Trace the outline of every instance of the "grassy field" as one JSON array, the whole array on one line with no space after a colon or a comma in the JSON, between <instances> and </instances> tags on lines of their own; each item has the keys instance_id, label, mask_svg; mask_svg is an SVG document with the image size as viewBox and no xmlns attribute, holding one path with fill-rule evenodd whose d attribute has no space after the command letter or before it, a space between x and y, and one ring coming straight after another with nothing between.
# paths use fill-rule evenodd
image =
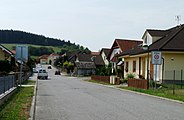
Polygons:
<instances>
[{"instance_id":1,"label":"grassy field","mask_svg":"<svg viewBox=\"0 0 184 120\"><path fill-rule=\"evenodd\" d=\"M35 47L45 47L52 48L53 49L55 53L60 52L61 48L52 46L47 46L33 45L26 44L24 45ZM12 50L12 47L18 45L16 44L1 44L10 50Z\"/></svg>"},{"instance_id":2,"label":"grassy field","mask_svg":"<svg viewBox=\"0 0 184 120\"><path fill-rule=\"evenodd\" d=\"M4 105L0 106L0 120L27 120L29 118L29 114L31 105L32 99L34 92L34 87L19 87L14 95L10 97L10 98ZM27 81L27 82L23 84L35 84L35 82L33 81Z\"/></svg>"}]
</instances>

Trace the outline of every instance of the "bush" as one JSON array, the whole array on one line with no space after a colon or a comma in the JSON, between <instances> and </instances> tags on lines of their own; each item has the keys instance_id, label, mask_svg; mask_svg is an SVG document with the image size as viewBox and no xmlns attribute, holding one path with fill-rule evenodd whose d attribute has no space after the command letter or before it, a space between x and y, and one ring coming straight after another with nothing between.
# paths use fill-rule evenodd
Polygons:
<instances>
[{"instance_id":1,"label":"bush","mask_svg":"<svg viewBox=\"0 0 184 120\"><path fill-rule=\"evenodd\" d=\"M135 75L132 73L128 73L126 76L126 78L122 80L122 83L127 83L128 81L128 79L133 78L135 78Z\"/></svg>"},{"instance_id":2,"label":"bush","mask_svg":"<svg viewBox=\"0 0 184 120\"><path fill-rule=\"evenodd\" d=\"M111 71L111 66L105 66L97 68L96 69L96 75L106 76L110 76L112 74Z\"/></svg>"},{"instance_id":3,"label":"bush","mask_svg":"<svg viewBox=\"0 0 184 120\"><path fill-rule=\"evenodd\" d=\"M135 78L135 75L132 73L128 73L126 76L127 79L131 78Z\"/></svg>"}]
</instances>

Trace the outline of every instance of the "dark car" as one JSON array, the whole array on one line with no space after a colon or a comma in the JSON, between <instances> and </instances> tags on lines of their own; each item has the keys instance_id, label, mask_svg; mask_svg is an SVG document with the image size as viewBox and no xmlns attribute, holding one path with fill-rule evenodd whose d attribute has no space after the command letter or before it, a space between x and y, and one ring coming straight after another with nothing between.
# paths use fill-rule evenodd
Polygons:
<instances>
[{"instance_id":1,"label":"dark car","mask_svg":"<svg viewBox=\"0 0 184 120\"><path fill-rule=\"evenodd\" d=\"M52 69L52 68L49 64L48 69Z\"/></svg>"},{"instance_id":2,"label":"dark car","mask_svg":"<svg viewBox=\"0 0 184 120\"><path fill-rule=\"evenodd\" d=\"M56 72L55 70L55 75L60 75L61 74L59 70L57 70Z\"/></svg>"}]
</instances>

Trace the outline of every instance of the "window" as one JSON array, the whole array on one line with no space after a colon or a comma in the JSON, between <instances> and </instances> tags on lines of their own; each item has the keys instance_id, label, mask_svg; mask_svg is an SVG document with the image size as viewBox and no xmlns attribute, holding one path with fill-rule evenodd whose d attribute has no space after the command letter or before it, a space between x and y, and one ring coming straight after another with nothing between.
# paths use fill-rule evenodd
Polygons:
<instances>
[{"instance_id":1,"label":"window","mask_svg":"<svg viewBox=\"0 0 184 120\"><path fill-rule=\"evenodd\" d=\"M136 61L133 61L133 72L136 72Z\"/></svg>"},{"instance_id":2,"label":"window","mask_svg":"<svg viewBox=\"0 0 184 120\"><path fill-rule=\"evenodd\" d=\"M128 72L128 62L126 62L126 64L125 71Z\"/></svg>"},{"instance_id":3,"label":"window","mask_svg":"<svg viewBox=\"0 0 184 120\"><path fill-rule=\"evenodd\" d=\"M144 42L146 45L148 43L148 39L146 35Z\"/></svg>"}]
</instances>

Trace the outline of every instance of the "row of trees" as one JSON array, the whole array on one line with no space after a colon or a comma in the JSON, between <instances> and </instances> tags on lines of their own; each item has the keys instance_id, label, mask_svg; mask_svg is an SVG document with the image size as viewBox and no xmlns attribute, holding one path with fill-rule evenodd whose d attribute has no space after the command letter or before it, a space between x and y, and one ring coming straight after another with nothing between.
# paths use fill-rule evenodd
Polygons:
<instances>
[{"instance_id":1,"label":"row of trees","mask_svg":"<svg viewBox=\"0 0 184 120\"><path fill-rule=\"evenodd\" d=\"M21 44L33 44L37 45L54 46L63 46L64 44L68 45L73 44L69 42L71 41L67 41L67 42L63 40L57 39L46 37L42 35L39 35L25 32L21 31L13 30L0 30L0 42L2 43Z\"/></svg>"}]
</instances>

